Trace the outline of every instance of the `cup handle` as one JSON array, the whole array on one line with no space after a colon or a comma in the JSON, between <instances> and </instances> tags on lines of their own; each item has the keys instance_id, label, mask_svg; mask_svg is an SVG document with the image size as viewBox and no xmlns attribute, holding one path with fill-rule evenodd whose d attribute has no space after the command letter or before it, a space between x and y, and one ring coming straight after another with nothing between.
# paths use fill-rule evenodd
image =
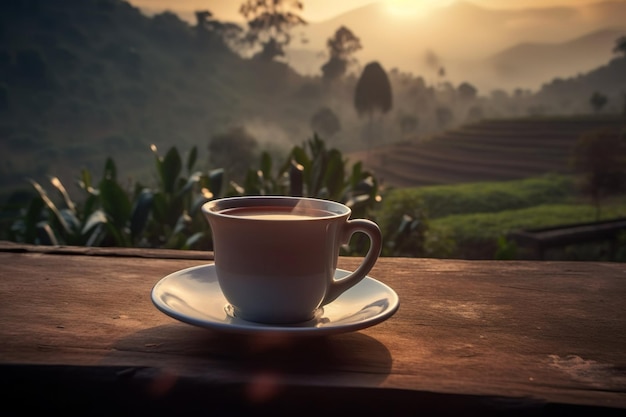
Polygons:
<instances>
[{"instance_id":1,"label":"cup handle","mask_svg":"<svg viewBox=\"0 0 626 417\"><path fill-rule=\"evenodd\" d=\"M322 305L332 302L344 292L362 280L370 272L380 255L382 248L382 234L380 229L377 224L372 221L365 219L348 220L345 224L343 231L343 243L348 244L352 235L358 232L364 233L370 238L370 247L361 264L357 269L345 277L338 280L331 278L332 281L329 286L326 296L323 301Z\"/></svg>"}]
</instances>

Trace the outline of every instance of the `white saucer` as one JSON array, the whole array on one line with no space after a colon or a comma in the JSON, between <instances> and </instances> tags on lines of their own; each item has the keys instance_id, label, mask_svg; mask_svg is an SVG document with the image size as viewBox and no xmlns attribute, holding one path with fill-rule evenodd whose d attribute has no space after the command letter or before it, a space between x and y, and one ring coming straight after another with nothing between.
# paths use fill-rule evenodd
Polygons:
<instances>
[{"instance_id":1,"label":"white saucer","mask_svg":"<svg viewBox=\"0 0 626 417\"><path fill-rule=\"evenodd\" d=\"M291 325L269 325L246 321L232 316L227 313L228 304L219 286L213 263L181 270L164 277L151 290L151 300L157 308L168 316L189 324L225 332L248 334L273 332L298 336L325 335L354 331L375 325L392 316L399 308L399 299L396 293L388 286L368 276L335 300L323 307L313 320ZM335 279L340 279L349 273L339 269L335 272Z\"/></svg>"}]
</instances>

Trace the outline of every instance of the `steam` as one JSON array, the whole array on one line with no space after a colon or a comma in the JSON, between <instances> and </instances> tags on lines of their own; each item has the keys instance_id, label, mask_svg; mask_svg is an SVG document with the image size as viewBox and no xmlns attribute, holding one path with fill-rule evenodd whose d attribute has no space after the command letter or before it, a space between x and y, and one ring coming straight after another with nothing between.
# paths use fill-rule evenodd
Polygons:
<instances>
[{"instance_id":1,"label":"steam","mask_svg":"<svg viewBox=\"0 0 626 417\"><path fill-rule=\"evenodd\" d=\"M280 150L287 151L292 147L294 143L301 141L301 138L293 138L284 128L277 124L258 118L254 118L252 119L246 119L244 126L245 130L253 136L257 141L261 149L274 148L279 148Z\"/></svg>"}]
</instances>

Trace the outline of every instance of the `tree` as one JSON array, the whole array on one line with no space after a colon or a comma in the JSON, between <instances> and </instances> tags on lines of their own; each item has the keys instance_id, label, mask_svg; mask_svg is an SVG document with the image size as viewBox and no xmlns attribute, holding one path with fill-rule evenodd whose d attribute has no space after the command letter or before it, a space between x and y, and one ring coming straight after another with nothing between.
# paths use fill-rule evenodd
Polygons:
<instances>
[{"instance_id":1,"label":"tree","mask_svg":"<svg viewBox=\"0 0 626 417\"><path fill-rule=\"evenodd\" d=\"M332 81L341 77L345 74L349 66L354 60L351 56L359 50L363 48L358 37L356 37L352 31L344 26L341 26L332 37L327 40L327 46L329 55L329 59L321 68L324 81Z\"/></svg>"},{"instance_id":2,"label":"tree","mask_svg":"<svg viewBox=\"0 0 626 417\"><path fill-rule=\"evenodd\" d=\"M626 36L621 36L621 37L617 39L613 51L616 54L622 54L625 58L626 56Z\"/></svg>"},{"instance_id":3,"label":"tree","mask_svg":"<svg viewBox=\"0 0 626 417\"><path fill-rule=\"evenodd\" d=\"M365 133L365 139L368 145L368 154L372 140L376 135L374 131L374 115L378 113L383 114L389 112L392 107L392 92L390 80L381 65L377 62L370 62L365 67L360 77L357 82L355 90L354 102L355 108L359 116L367 115L369 120L368 129Z\"/></svg>"},{"instance_id":4,"label":"tree","mask_svg":"<svg viewBox=\"0 0 626 417\"><path fill-rule=\"evenodd\" d=\"M314 132L326 137L332 137L336 133L341 130L341 125L339 120L335 113L331 109L327 107L322 107L312 116L311 121L311 126Z\"/></svg>"},{"instance_id":5,"label":"tree","mask_svg":"<svg viewBox=\"0 0 626 417\"><path fill-rule=\"evenodd\" d=\"M463 100L469 101L474 100L477 96L477 89L471 84L467 82L462 82L459 86L457 90L460 98Z\"/></svg>"},{"instance_id":6,"label":"tree","mask_svg":"<svg viewBox=\"0 0 626 417\"><path fill-rule=\"evenodd\" d=\"M209 10L195 11L196 23L196 30L199 38L204 40L209 38L213 35L216 35L224 41L228 43L234 42L234 40L242 31L241 27L232 23L225 23L218 21L220 20L213 19L213 15Z\"/></svg>"},{"instance_id":7,"label":"tree","mask_svg":"<svg viewBox=\"0 0 626 417\"><path fill-rule=\"evenodd\" d=\"M590 99L590 103L595 112L600 112L608 102L608 98L605 95L598 92L594 92L591 97Z\"/></svg>"},{"instance_id":8,"label":"tree","mask_svg":"<svg viewBox=\"0 0 626 417\"><path fill-rule=\"evenodd\" d=\"M571 162L574 168L581 175L582 185L582 190L590 196L597 210L597 216L599 217L600 205L602 198L626 190L626 137L613 130L605 129L600 131L587 132L579 137L572 151Z\"/></svg>"},{"instance_id":9,"label":"tree","mask_svg":"<svg viewBox=\"0 0 626 417\"><path fill-rule=\"evenodd\" d=\"M290 30L299 25L307 25L306 21L295 12L303 10L302 2L294 0L248 0L240 6L239 11L248 22L248 30L242 41L251 47L260 46L262 50L253 56L258 60L270 61L279 56L284 56L284 47L290 43L291 39Z\"/></svg>"},{"instance_id":10,"label":"tree","mask_svg":"<svg viewBox=\"0 0 626 417\"><path fill-rule=\"evenodd\" d=\"M368 115L371 121L374 114L378 112L384 114L390 111L392 107L392 91L389 79L383 67L377 62L370 62L365 67L357 83L355 90L354 102L355 108L359 116Z\"/></svg>"}]
</instances>

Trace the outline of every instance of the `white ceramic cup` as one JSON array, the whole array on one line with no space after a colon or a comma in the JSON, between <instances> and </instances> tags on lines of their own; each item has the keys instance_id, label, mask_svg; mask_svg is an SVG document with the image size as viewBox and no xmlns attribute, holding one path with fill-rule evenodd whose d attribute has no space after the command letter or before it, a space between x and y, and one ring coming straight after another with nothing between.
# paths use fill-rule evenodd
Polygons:
<instances>
[{"instance_id":1,"label":"white ceramic cup","mask_svg":"<svg viewBox=\"0 0 626 417\"><path fill-rule=\"evenodd\" d=\"M236 317L255 322L281 324L302 322L312 319L320 307L331 302L366 276L377 261L382 247L382 234L376 223L366 219L349 219L351 212L350 208L338 202L310 198L275 196L246 196L218 199L206 203L201 207L212 231L216 274L222 291ZM358 232L366 233L370 240L370 247L360 266L345 278L334 279L341 246L349 243L351 236Z\"/></svg>"}]
</instances>

